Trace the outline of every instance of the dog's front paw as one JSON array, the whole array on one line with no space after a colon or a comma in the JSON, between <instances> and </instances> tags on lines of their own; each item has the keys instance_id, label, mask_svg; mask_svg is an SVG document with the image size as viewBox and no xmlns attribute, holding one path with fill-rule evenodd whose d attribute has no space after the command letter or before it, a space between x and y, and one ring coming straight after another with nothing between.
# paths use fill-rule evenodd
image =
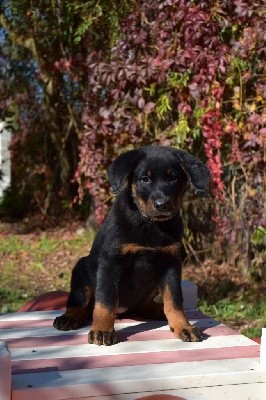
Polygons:
<instances>
[{"instance_id":1,"label":"dog's front paw","mask_svg":"<svg viewBox=\"0 0 266 400\"><path fill-rule=\"evenodd\" d=\"M78 317L70 317L66 315L62 315L62 316L55 318L53 325L54 327L55 328L62 331L75 330L79 329L87 325L88 321L85 320Z\"/></svg>"},{"instance_id":2,"label":"dog's front paw","mask_svg":"<svg viewBox=\"0 0 266 400\"><path fill-rule=\"evenodd\" d=\"M117 339L116 334L114 330L110 331L94 330L96 331L91 330L88 335L88 341L90 344L103 345L109 346L117 343Z\"/></svg>"},{"instance_id":3,"label":"dog's front paw","mask_svg":"<svg viewBox=\"0 0 266 400\"><path fill-rule=\"evenodd\" d=\"M182 341L187 342L197 342L202 341L202 335L200 329L197 327L188 325L180 329L176 332L177 331L174 332L176 337L180 338Z\"/></svg>"}]
</instances>

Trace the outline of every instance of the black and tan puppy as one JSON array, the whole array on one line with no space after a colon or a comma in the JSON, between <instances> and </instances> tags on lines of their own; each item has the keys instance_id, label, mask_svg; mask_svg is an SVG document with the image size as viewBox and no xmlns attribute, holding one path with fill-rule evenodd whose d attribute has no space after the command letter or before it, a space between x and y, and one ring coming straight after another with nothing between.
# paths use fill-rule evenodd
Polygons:
<instances>
[{"instance_id":1,"label":"black and tan puppy","mask_svg":"<svg viewBox=\"0 0 266 400\"><path fill-rule=\"evenodd\" d=\"M161 318L165 316L174 335L184 341L201 341L201 334L197 327L191 326L183 311L183 303L181 285L181 263L180 256L183 227L180 210L183 195L189 182L199 194L205 194L208 190L209 172L201 161L187 152L168 147L148 146L127 152L119 156L108 169L108 177L114 192L117 196L110 213L98 232L89 255L79 260L72 273L71 290L68 300L66 313L54 320L54 327L60 330L77 329L85 325L92 319L92 324L88 342L100 345L111 345L116 343L116 335L114 329L114 323L117 312L120 307L131 310L145 317ZM160 292L164 304L155 303L153 299Z\"/></svg>"}]
</instances>

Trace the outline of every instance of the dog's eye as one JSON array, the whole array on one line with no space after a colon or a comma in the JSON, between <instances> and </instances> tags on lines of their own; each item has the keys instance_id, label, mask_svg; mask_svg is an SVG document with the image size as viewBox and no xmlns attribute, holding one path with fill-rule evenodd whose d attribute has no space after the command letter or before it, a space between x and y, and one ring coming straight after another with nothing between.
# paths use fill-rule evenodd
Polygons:
<instances>
[{"instance_id":1,"label":"dog's eye","mask_svg":"<svg viewBox=\"0 0 266 400\"><path fill-rule=\"evenodd\" d=\"M152 180L147 176L142 176L140 180L141 180L142 183L148 183Z\"/></svg>"},{"instance_id":2,"label":"dog's eye","mask_svg":"<svg viewBox=\"0 0 266 400\"><path fill-rule=\"evenodd\" d=\"M177 180L177 176L173 174L171 174L168 176L168 180L171 182L176 182Z\"/></svg>"}]
</instances>

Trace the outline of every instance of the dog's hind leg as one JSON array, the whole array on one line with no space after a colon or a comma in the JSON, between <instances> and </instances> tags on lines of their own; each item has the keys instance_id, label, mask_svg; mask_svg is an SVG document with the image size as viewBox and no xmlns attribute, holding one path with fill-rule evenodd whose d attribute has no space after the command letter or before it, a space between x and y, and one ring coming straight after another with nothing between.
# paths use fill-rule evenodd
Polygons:
<instances>
[{"instance_id":1,"label":"dog's hind leg","mask_svg":"<svg viewBox=\"0 0 266 400\"><path fill-rule=\"evenodd\" d=\"M91 319L94 302L94 298L92 285L88 276L88 272L89 256L80 259L74 268L72 273L71 284L71 291L68 298L67 305L67 309L63 315L55 319L53 325L56 329L64 331L69 330L75 330L87 325Z\"/></svg>"}]
</instances>

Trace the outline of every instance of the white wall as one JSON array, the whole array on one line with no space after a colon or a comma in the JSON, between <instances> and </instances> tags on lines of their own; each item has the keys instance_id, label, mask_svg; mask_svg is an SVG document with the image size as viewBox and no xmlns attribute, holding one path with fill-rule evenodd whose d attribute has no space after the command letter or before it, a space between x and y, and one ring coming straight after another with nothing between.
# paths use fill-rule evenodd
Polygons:
<instances>
[{"instance_id":1,"label":"white wall","mask_svg":"<svg viewBox=\"0 0 266 400\"><path fill-rule=\"evenodd\" d=\"M3 191L10 185L11 181L11 157L9 148L11 140L11 132L5 127L6 123L4 121L0 121L0 169L2 178L0 178L0 198L3 194Z\"/></svg>"}]
</instances>

